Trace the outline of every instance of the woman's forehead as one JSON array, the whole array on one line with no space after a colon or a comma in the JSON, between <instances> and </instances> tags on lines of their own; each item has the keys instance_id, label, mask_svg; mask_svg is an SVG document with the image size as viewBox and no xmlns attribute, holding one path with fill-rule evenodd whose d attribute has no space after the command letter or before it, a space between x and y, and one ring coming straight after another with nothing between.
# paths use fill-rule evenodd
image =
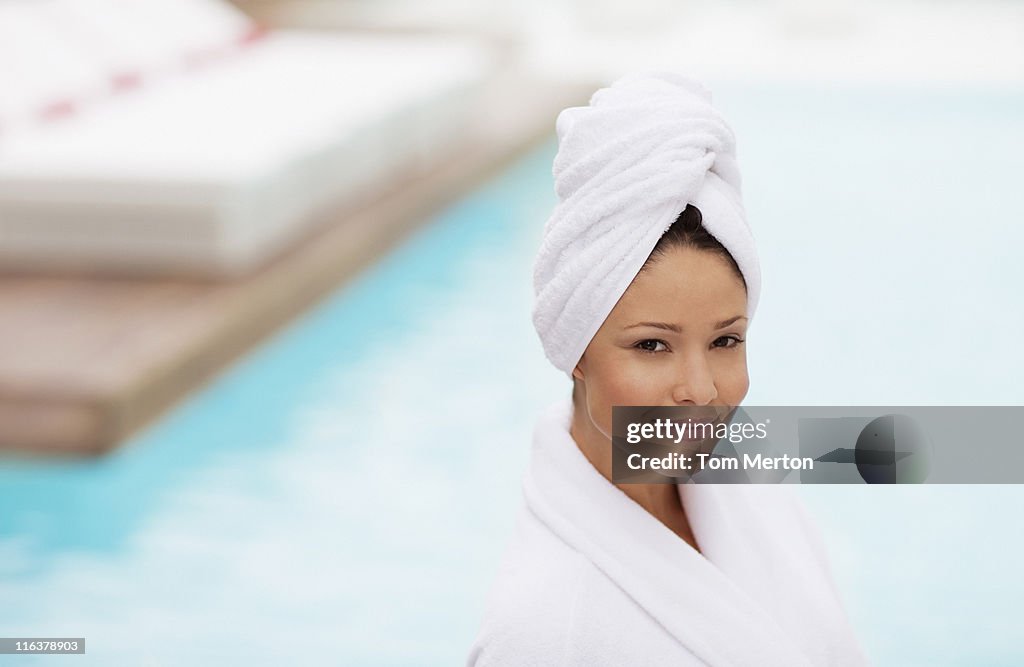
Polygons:
<instances>
[{"instance_id":1,"label":"woman's forehead","mask_svg":"<svg viewBox=\"0 0 1024 667\"><path fill-rule=\"evenodd\" d=\"M669 249L665 254L650 262L644 270L638 274L619 300L619 305L626 309L672 306L674 304L690 309L698 306L703 310L716 305L729 308L746 304L746 292L742 281L724 258L713 252L697 250L690 248Z\"/></svg>"}]
</instances>

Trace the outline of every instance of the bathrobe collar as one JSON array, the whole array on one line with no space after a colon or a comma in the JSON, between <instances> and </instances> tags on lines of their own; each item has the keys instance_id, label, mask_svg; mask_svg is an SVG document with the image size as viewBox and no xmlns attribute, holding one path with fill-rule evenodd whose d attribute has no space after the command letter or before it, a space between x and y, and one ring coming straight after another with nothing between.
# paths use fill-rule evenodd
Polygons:
<instances>
[{"instance_id":1,"label":"bathrobe collar","mask_svg":"<svg viewBox=\"0 0 1024 667\"><path fill-rule=\"evenodd\" d=\"M681 643L701 659L713 665L783 665L790 667L812 664L771 606L785 603L777 588L759 578L785 576L786 553L764 553L777 548L778 537L764 536L746 523L755 521L739 509L738 498L750 488L745 485L680 484L678 488L702 555L602 476L582 454L570 434L572 402L567 399L552 406L536 424L531 463L523 481L527 506L551 531L592 562ZM727 572L713 562L720 556ZM760 564L771 564L768 572Z\"/></svg>"}]
</instances>

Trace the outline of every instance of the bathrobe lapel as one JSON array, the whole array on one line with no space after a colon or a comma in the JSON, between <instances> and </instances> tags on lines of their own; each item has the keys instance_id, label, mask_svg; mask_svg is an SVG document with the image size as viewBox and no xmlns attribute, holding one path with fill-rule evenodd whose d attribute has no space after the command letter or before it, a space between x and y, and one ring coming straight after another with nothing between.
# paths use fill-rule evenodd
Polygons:
<instances>
[{"instance_id":1,"label":"bathrobe lapel","mask_svg":"<svg viewBox=\"0 0 1024 667\"><path fill-rule=\"evenodd\" d=\"M738 502L728 502L737 489L744 493L753 487L681 484L680 490L696 539L705 555L697 552L609 482L587 461L570 436L571 402L557 404L537 423L530 466L524 479L524 492L528 508L556 535L589 559L685 647L711 665L783 665L790 667L812 664L772 605L774 586L755 585L753 596L745 586L766 573L759 561L767 557L770 577L782 575L786 558L773 547L770 554L765 554L765 543L777 543L778 537L751 534ZM725 570L714 564L721 557Z\"/></svg>"}]
</instances>

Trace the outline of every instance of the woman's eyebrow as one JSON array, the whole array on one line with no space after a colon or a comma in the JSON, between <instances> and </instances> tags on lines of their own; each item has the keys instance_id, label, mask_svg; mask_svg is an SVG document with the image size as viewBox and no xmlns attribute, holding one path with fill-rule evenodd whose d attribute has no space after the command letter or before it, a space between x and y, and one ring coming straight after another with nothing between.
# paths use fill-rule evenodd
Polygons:
<instances>
[{"instance_id":1,"label":"woman's eyebrow","mask_svg":"<svg viewBox=\"0 0 1024 667\"><path fill-rule=\"evenodd\" d=\"M742 319L746 320L748 318L744 316L740 315L731 318L720 322L715 325L715 328L718 329L726 327Z\"/></svg>"},{"instance_id":2,"label":"woman's eyebrow","mask_svg":"<svg viewBox=\"0 0 1024 667\"><path fill-rule=\"evenodd\" d=\"M628 329L640 327L651 327L671 331L677 333L682 333L682 328L675 324L662 322L640 322L623 328ZM724 320L716 324L714 328L719 329L726 327L742 319L748 319L744 316L739 315L734 317Z\"/></svg>"},{"instance_id":3,"label":"woman's eyebrow","mask_svg":"<svg viewBox=\"0 0 1024 667\"><path fill-rule=\"evenodd\" d=\"M628 329L642 327L652 327L672 331L676 333L681 333L682 331L678 325L661 322L641 322L623 328Z\"/></svg>"}]
</instances>

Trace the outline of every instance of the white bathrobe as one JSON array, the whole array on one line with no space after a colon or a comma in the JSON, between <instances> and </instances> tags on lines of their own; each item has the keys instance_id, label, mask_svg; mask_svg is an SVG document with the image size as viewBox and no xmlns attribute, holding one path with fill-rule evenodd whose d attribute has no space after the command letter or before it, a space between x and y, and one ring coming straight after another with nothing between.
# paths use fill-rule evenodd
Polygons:
<instances>
[{"instance_id":1,"label":"white bathrobe","mask_svg":"<svg viewBox=\"0 0 1024 667\"><path fill-rule=\"evenodd\" d=\"M751 666L863 665L868 664L843 610L829 572L824 545L792 486L685 484L677 486L701 554L695 550L598 473L578 449L569 432L573 404L567 399L552 406L536 424L531 461L523 482L525 502L489 596L482 627L468 657L468 665L534 667L553 665L606 666L686 665Z\"/></svg>"}]
</instances>

